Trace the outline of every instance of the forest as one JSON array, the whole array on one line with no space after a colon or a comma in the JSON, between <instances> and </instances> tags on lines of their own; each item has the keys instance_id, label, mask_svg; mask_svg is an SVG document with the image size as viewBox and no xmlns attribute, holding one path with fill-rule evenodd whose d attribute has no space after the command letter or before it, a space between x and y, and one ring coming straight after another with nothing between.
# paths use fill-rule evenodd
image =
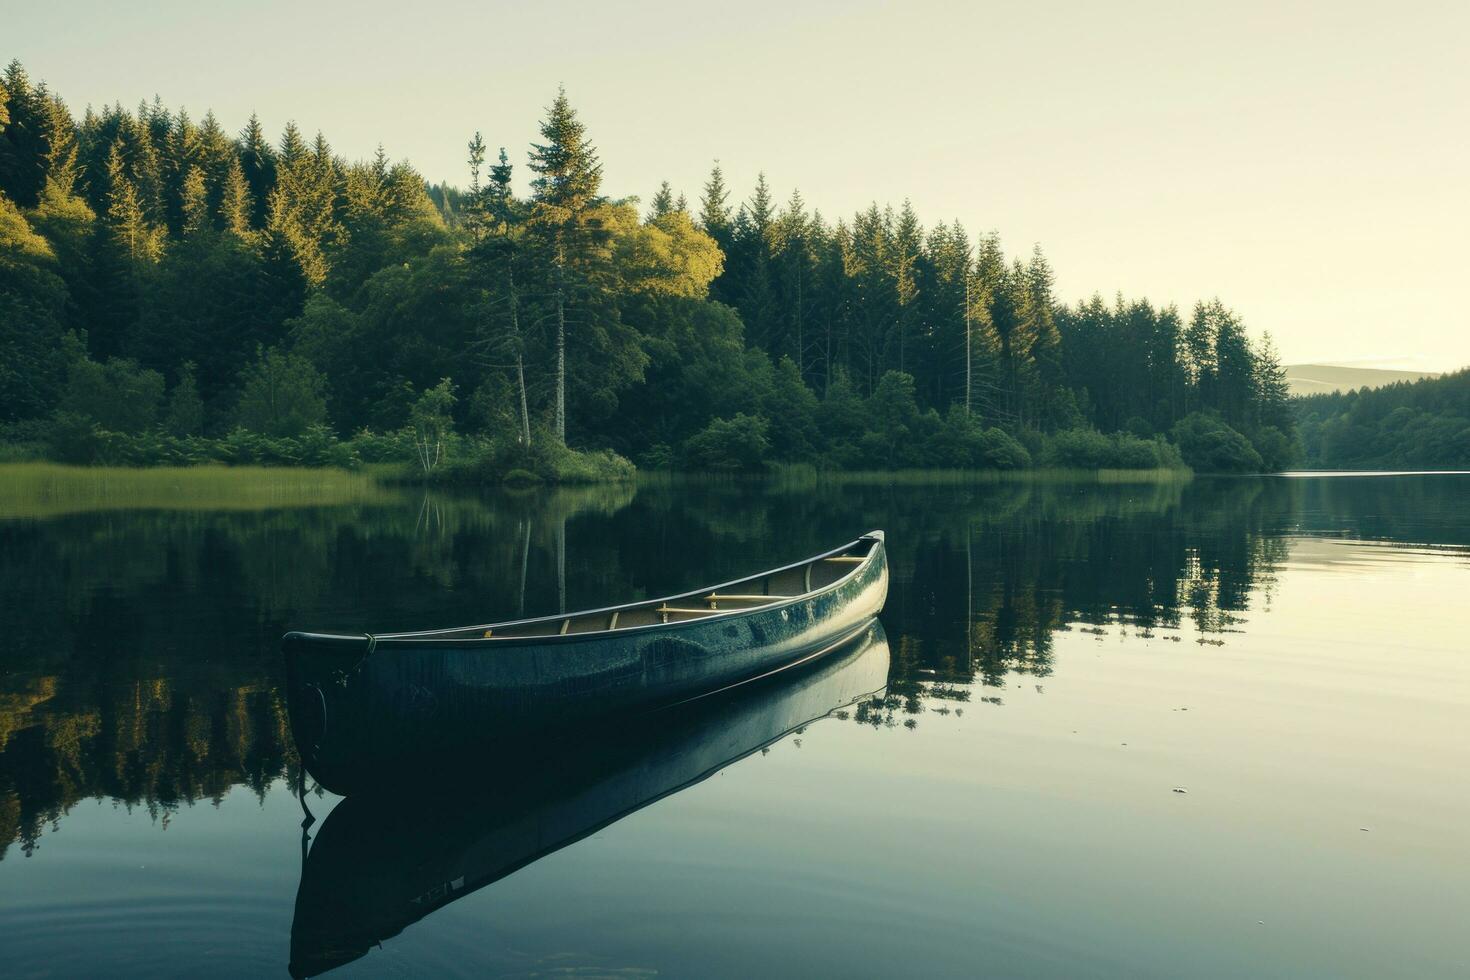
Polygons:
<instances>
[{"instance_id":1,"label":"forest","mask_svg":"<svg viewBox=\"0 0 1470 980\"><path fill-rule=\"evenodd\" d=\"M405 161L345 161L320 132L310 138L292 122L273 140L254 116L235 134L214 117L150 102L73 111L15 61L0 79L0 458L134 465L221 463L327 465L393 461L449 480L602 479L641 468L753 472L781 462L827 469L1191 467L1203 471L1277 471L1300 451L1283 371L1268 337L1254 343L1237 315L1215 298L1183 311L1140 299L1061 301L1043 250L1010 256L995 234L972 235L958 220L924 226L907 202L830 220L793 190L781 203L763 176L742 200L715 166L694 200L663 183L647 200L608 193L593 138L564 92L555 95L521 164L472 134L463 187L430 185Z\"/></svg>"},{"instance_id":2,"label":"forest","mask_svg":"<svg viewBox=\"0 0 1470 980\"><path fill-rule=\"evenodd\" d=\"M1455 373L1413 382L1400 382L1380 388L1308 396L1295 401L1306 466L1334 469L1470 469L1470 368Z\"/></svg>"}]
</instances>

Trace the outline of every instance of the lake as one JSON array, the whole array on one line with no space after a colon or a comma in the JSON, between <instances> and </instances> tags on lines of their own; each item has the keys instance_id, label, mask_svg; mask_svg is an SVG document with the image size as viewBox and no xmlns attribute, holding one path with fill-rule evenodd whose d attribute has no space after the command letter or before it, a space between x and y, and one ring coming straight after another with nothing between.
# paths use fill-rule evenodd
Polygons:
<instances>
[{"instance_id":1,"label":"lake","mask_svg":"<svg viewBox=\"0 0 1470 980\"><path fill-rule=\"evenodd\" d=\"M681 481L463 496L309 476L244 492L100 483L81 493L0 471L0 597L8 627L0 665L0 973L9 976L258 974L596 976L1465 976L1470 887L1470 476L1415 475L1299 478ZM364 806L298 782L281 689L280 634L292 628L386 631L458 625L609 604L721 581L821 552L875 527L886 530L893 579L880 630L817 668L683 714L659 732L610 729L578 746L463 760L440 785Z\"/></svg>"}]
</instances>

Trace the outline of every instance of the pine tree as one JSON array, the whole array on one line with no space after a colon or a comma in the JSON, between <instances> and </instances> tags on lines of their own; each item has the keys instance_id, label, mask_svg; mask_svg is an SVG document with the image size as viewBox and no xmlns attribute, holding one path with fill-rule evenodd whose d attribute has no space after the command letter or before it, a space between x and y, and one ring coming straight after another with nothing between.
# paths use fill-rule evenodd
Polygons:
<instances>
[{"instance_id":1,"label":"pine tree","mask_svg":"<svg viewBox=\"0 0 1470 980\"><path fill-rule=\"evenodd\" d=\"M652 199L648 219L653 220L664 217L676 209L671 187L668 181L664 180Z\"/></svg>"},{"instance_id":2,"label":"pine tree","mask_svg":"<svg viewBox=\"0 0 1470 980\"><path fill-rule=\"evenodd\" d=\"M124 129L128 172L134 185L139 205L147 221L155 227L164 227L167 222L167 210L165 196L165 180L162 164L162 154L167 142L171 121L170 115L156 98L154 105L140 105L140 116L133 125Z\"/></svg>"},{"instance_id":3,"label":"pine tree","mask_svg":"<svg viewBox=\"0 0 1470 980\"><path fill-rule=\"evenodd\" d=\"M566 332L569 273L574 276L604 233L588 224L587 213L598 202L602 170L594 146L587 140L585 128L570 105L564 90L560 90L539 130L545 143L533 144L529 165L534 174L532 227L539 229L545 240L554 276L553 288L556 324L556 387L554 407L554 430L559 441L566 441Z\"/></svg>"},{"instance_id":4,"label":"pine tree","mask_svg":"<svg viewBox=\"0 0 1470 980\"><path fill-rule=\"evenodd\" d=\"M1229 424L1248 432L1256 426L1256 397L1255 358L1243 324L1236 314L1217 299L1211 303L1211 312L1215 321L1215 406Z\"/></svg>"},{"instance_id":5,"label":"pine tree","mask_svg":"<svg viewBox=\"0 0 1470 980\"><path fill-rule=\"evenodd\" d=\"M109 237L121 254L137 262L150 261L158 257L160 250L159 238L148 221L133 182L125 171L120 144L115 144L108 163L109 198L106 219Z\"/></svg>"},{"instance_id":6,"label":"pine tree","mask_svg":"<svg viewBox=\"0 0 1470 980\"><path fill-rule=\"evenodd\" d=\"M268 216L269 196L274 187L276 179L276 158L256 114L252 114L245 129L241 132L239 140L239 159L252 204L250 223L253 229L264 229Z\"/></svg>"},{"instance_id":7,"label":"pine tree","mask_svg":"<svg viewBox=\"0 0 1470 980\"><path fill-rule=\"evenodd\" d=\"M220 195L219 218L224 231L240 239L248 239L252 232L251 223L254 210L254 203L239 159L231 157Z\"/></svg>"},{"instance_id":8,"label":"pine tree","mask_svg":"<svg viewBox=\"0 0 1470 980\"><path fill-rule=\"evenodd\" d=\"M45 100L47 112L48 148L46 164L46 186L55 188L55 192L67 197L74 192L78 176L79 147L76 126L66 104L58 97L48 93Z\"/></svg>"},{"instance_id":9,"label":"pine tree","mask_svg":"<svg viewBox=\"0 0 1470 980\"><path fill-rule=\"evenodd\" d=\"M701 201L701 211L699 217L701 227L723 247L727 244L731 221L731 216L727 203L729 196L719 162L715 161L709 178L704 186Z\"/></svg>"},{"instance_id":10,"label":"pine tree","mask_svg":"<svg viewBox=\"0 0 1470 980\"><path fill-rule=\"evenodd\" d=\"M508 225L511 220L511 210L514 203L514 197L510 187L512 178L512 166L509 162L505 147L500 147L497 164L491 167L489 181L489 194L490 210L492 217L503 225Z\"/></svg>"},{"instance_id":11,"label":"pine tree","mask_svg":"<svg viewBox=\"0 0 1470 980\"><path fill-rule=\"evenodd\" d=\"M211 227L210 215L203 173L198 166L191 166L183 180L181 191L181 233L186 238L192 238Z\"/></svg>"},{"instance_id":12,"label":"pine tree","mask_svg":"<svg viewBox=\"0 0 1470 980\"><path fill-rule=\"evenodd\" d=\"M208 194L211 212L216 215L220 214L225 186L232 164L238 163L239 156L237 148L225 133L212 111L208 111L200 122L197 136L199 165L203 173Z\"/></svg>"},{"instance_id":13,"label":"pine tree","mask_svg":"<svg viewBox=\"0 0 1470 980\"><path fill-rule=\"evenodd\" d=\"M1271 334L1266 332L1254 353L1254 371L1259 425L1275 427L1284 433L1290 431L1294 424L1294 415L1290 403L1290 388L1285 369L1281 362Z\"/></svg>"},{"instance_id":14,"label":"pine tree","mask_svg":"<svg viewBox=\"0 0 1470 980\"><path fill-rule=\"evenodd\" d=\"M4 72L5 110L8 120L0 137L0 190L21 207L35 207L44 187L53 152L52 109L44 87L32 86L24 68L18 60L13 60Z\"/></svg>"},{"instance_id":15,"label":"pine tree","mask_svg":"<svg viewBox=\"0 0 1470 980\"><path fill-rule=\"evenodd\" d=\"M799 190L793 190L786 206L776 220L772 234L774 245L773 259L776 284L778 315L783 319L783 330L793 362L805 380L807 351L810 339L807 335L807 322L814 294L813 283L815 259L811 240L813 223Z\"/></svg>"},{"instance_id":16,"label":"pine tree","mask_svg":"<svg viewBox=\"0 0 1470 980\"><path fill-rule=\"evenodd\" d=\"M293 119L287 123L282 135L277 153L278 166L285 168L289 168L294 166L306 157L309 151L299 129Z\"/></svg>"},{"instance_id":17,"label":"pine tree","mask_svg":"<svg viewBox=\"0 0 1470 980\"><path fill-rule=\"evenodd\" d=\"M1023 350L1030 377L1029 399L1031 420L1048 428L1072 426L1077 420L1069 417L1067 400L1059 397L1062 387L1061 343L1055 320L1054 274L1039 245L1034 245L1031 258L1022 271L1018 265L1017 274L1024 284L1026 302L1023 323Z\"/></svg>"},{"instance_id":18,"label":"pine tree","mask_svg":"<svg viewBox=\"0 0 1470 980\"><path fill-rule=\"evenodd\" d=\"M267 229L289 246L308 284L319 287L326 279L330 265L328 252L342 231L336 213L337 171L330 147L319 133L311 148L306 147L295 124L290 122L282 136L276 183L268 203Z\"/></svg>"},{"instance_id":19,"label":"pine tree","mask_svg":"<svg viewBox=\"0 0 1470 980\"><path fill-rule=\"evenodd\" d=\"M181 108L173 118L173 123L167 139L167 154L164 166L169 228L176 234L184 233L187 220L185 195L191 191L186 185L191 171L198 171L202 160L202 152L198 132L186 110ZM203 174L201 170L198 191L204 192ZM206 203L201 209L207 215L208 208Z\"/></svg>"},{"instance_id":20,"label":"pine tree","mask_svg":"<svg viewBox=\"0 0 1470 980\"><path fill-rule=\"evenodd\" d=\"M887 255L890 274L893 279L898 311L896 326L898 345L898 371L910 373L906 356L908 340L916 328L918 289L917 265L922 249L923 230L909 201L905 200L894 227L891 246Z\"/></svg>"},{"instance_id":21,"label":"pine tree","mask_svg":"<svg viewBox=\"0 0 1470 980\"><path fill-rule=\"evenodd\" d=\"M764 173L760 173L750 201L740 207L730 231L729 241L725 248L728 260L723 282L724 297L736 305L746 326L747 340L754 345L775 353L788 353L787 347L781 334L772 269L772 245L776 212L773 194Z\"/></svg>"},{"instance_id":22,"label":"pine tree","mask_svg":"<svg viewBox=\"0 0 1470 980\"><path fill-rule=\"evenodd\" d=\"M487 219L485 203L485 190L480 181L480 174L485 158L485 144L478 130L468 145L468 163L471 174L471 183L465 211L465 226L469 230L472 241L478 242L483 236Z\"/></svg>"},{"instance_id":23,"label":"pine tree","mask_svg":"<svg viewBox=\"0 0 1470 980\"><path fill-rule=\"evenodd\" d=\"M1200 301L1195 306L1189 323L1184 333L1184 355L1189 386L1185 405L1186 413L1214 404L1215 371L1215 318L1213 308Z\"/></svg>"},{"instance_id":24,"label":"pine tree","mask_svg":"<svg viewBox=\"0 0 1470 980\"><path fill-rule=\"evenodd\" d=\"M471 192L466 213L475 245L470 253L473 263L479 268L483 294L489 317L481 320L475 345L485 358L508 351L514 362L518 403L518 440L528 448L531 443L529 404L524 361L524 342L521 323L521 293L516 270L521 258L520 216L510 187L513 173L504 147L500 149L498 163L490 168L488 185L480 186L480 169L484 163L485 145L478 131L469 145L469 164L471 172ZM504 314L504 332L495 325L501 310Z\"/></svg>"}]
</instances>

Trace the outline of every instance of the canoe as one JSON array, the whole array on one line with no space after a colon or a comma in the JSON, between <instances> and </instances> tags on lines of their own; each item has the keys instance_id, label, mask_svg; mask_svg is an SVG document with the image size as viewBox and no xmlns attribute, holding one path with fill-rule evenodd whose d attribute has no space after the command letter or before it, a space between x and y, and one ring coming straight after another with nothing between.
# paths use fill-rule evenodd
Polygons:
<instances>
[{"instance_id":1,"label":"canoe","mask_svg":"<svg viewBox=\"0 0 1470 980\"><path fill-rule=\"evenodd\" d=\"M762 680L646 716L640 723L597 732L597 736L548 754L536 748L491 760L465 758L441 784L376 796L355 796L339 802L306 845L291 930L289 971L293 977L315 976L357 959L425 917L710 776L845 707L870 701L886 688L890 652L880 624L873 620L863 633L828 657Z\"/></svg>"},{"instance_id":2,"label":"canoe","mask_svg":"<svg viewBox=\"0 0 1470 980\"><path fill-rule=\"evenodd\" d=\"M323 787L342 795L369 790L394 770L416 770L420 762L472 744L493 745L565 731L596 719L651 710L734 686L821 656L860 634L883 607L889 582L883 533L875 530L846 545L790 565L681 594L602 609L462 628L403 633L351 635L293 632L283 638L291 731L306 769Z\"/></svg>"}]
</instances>

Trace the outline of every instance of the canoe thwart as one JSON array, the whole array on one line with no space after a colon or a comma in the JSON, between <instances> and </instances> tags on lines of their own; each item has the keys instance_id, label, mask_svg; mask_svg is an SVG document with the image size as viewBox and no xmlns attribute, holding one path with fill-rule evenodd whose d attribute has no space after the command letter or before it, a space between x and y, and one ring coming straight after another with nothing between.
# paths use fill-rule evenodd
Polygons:
<instances>
[{"instance_id":1,"label":"canoe thwart","mask_svg":"<svg viewBox=\"0 0 1470 980\"><path fill-rule=\"evenodd\" d=\"M711 594L703 598L708 602L729 601L750 601L767 602L776 601L797 597L793 595L733 594Z\"/></svg>"}]
</instances>

